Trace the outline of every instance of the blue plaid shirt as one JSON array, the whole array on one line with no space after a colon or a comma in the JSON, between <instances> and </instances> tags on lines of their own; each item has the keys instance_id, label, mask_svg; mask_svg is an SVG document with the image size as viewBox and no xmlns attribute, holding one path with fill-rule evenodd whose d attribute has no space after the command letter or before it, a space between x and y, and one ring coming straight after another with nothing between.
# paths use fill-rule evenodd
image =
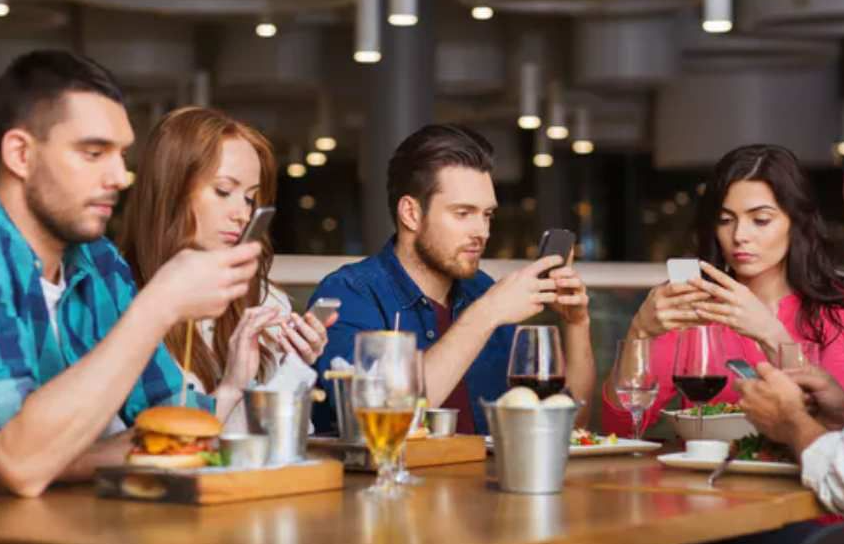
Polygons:
<instances>
[{"instance_id":1,"label":"blue plaid shirt","mask_svg":"<svg viewBox=\"0 0 844 544\"><path fill-rule=\"evenodd\" d=\"M395 254L394 240L390 240L378 254L353 264L346 265L327 276L317 287L309 303L309 307L318 297L332 297L342 299L338 322L328 329L328 343L323 354L316 363L320 376L321 387L329 392L330 403L316 403L313 408L313 419L318 432L330 431L334 420L332 384L323 380L322 375L330 366L330 360L337 355L353 363L354 337L359 331L392 329L396 312L400 313L400 330L416 333L417 348L426 350L440 338L441 333L437 328L435 311L422 291L407 273ZM506 378L509 352L515 330L514 325L504 325L496 329L467 371L465 378L469 393L476 433L488 434L487 423L478 399L494 400L507 389ZM495 283L487 274L479 270L473 278L455 281L450 294L453 321Z\"/></svg>"},{"instance_id":2,"label":"blue plaid shirt","mask_svg":"<svg viewBox=\"0 0 844 544\"><path fill-rule=\"evenodd\" d=\"M19 412L26 397L70 366L94 348L109 332L132 301L137 291L129 268L114 246L105 237L90 243L68 246L63 259L66 287L57 305L56 318L60 342L53 331L40 280L43 265L0 205L0 428ZM119 416L127 426L131 426L139 412L150 406L177 403L183 375L162 344L156 350L119 412ZM213 398L191 393L188 398L190 404L214 411Z\"/></svg>"}]
</instances>

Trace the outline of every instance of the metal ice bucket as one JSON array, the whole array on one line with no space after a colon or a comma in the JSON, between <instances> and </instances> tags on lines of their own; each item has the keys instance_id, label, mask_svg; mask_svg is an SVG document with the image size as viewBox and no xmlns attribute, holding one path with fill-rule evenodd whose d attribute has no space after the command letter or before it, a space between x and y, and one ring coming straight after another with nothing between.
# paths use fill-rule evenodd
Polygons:
<instances>
[{"instance_id":1,"label":"metal ice bucket","mask_svg":"<svg viewBox=\"0 0 844 544\"><path fill-rule=\"evenodd\" d=\"M570 439L578 406L525 408L517 407L502 407L481 400L482 405L493 437L495 464L499 486L504 491L523 493L556 493L562 490L569 451Z\"/></svg>"},{"instance_id":2,"label":"metal ice bucket","mask_svg":"<svg viewBox=\"0 0 844 544\"><path fill-rule=\"evenodd\" d=\"M274 465L298 462L305 459L308 433L311 414L311 390L304 388L294 391L279 391L257 388L244 390L244 398L249 432L253 434L265 434L269 436L269 451L266 464Z\"/></svg>"}]
</instances>

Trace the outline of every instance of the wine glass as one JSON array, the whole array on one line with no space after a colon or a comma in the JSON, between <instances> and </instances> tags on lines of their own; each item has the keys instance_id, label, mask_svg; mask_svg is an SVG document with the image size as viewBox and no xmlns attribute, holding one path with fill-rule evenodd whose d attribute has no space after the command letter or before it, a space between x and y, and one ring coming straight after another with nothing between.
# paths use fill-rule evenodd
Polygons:
<instances>
[{"instance_id":1,"label":"wine glass","mask_svg":"<svg viewBox=\"0 0 844 544\"><path fill-rule=\"evenodd\" d=\"M416 360L416 366L419 382L419 397L416 404L416 408L410 430L411 432L425 427L424 416L428 405L426 394L424 367L424 351L418 349ZM406 469L405 463L406 441L403 445L398 458L397 469L395 475L395 482L401 485L410 485L412 486L421 484L424 480L423 478L413 475Z\"/></svg>"},{"instance_id":2,"label":"wine glass","mask_svg":"<svg viewBox=\"0 0 844 544\"><path fill-rule=\"evenodd\" d=\"M522 386L527 387L534 391L541 400L564 390L566 381L564 372L565 362L562 352L558 328L554 326L519 326L516 330L510 352L507 375L508 387Z\"/></svg>"},{"instance_id":3,"label":"wine glass","mask_svg":"<svg viewBox=\"0 0 844 544\"><path fill-rule=\"evenodd\" d=\"M820 345L816 342L801 342L781 343L778 347L778 367L783 370L788 369L797 369L820 365Z\"/></svg>"},{"instance_id":4,"label":"wine glass","mask_svg":"<svg viewBox=\"0 0 844 544\"><path fill-rule=\"evenodd\" d=\"M651 407L655 400L658 392L658 382L657 377L652 371L650 363L650 339L628 339L618 341L615 362L612 372L613 383L618 400L622 407L631 413L633 424L633 438L639 441L642 431L642 424L644 412Z\"/></svg>"},{"instance_id":5,"label":"wine glass","mask_svg":"<svg viewBox=\"0 0 844 544\"><path fill-rule=\"evenodd\" d=\"M703 428L703 405L714 398L726 386L728 379L726 367L726 358L723 346L721 329L716 326L709 325L692 327L678 332L678 340L676 346L673 375L673 383L685 398L698 408L697 429L697 437L702 438Z\"/></svg>"},{"instance_id":6,"label":"wine glass","mask_svg":"<svg viewBox=\"0 0 844 544\"><path fill-rule=\"evenodd\" d=\"M352 384L352 406L371 455L378 469L378 476L375 484L366 490L366 494L381 498L390 498L400 494L400 489L395 484L394 470L398 455L406 438L415 413L420 387L417 369L416 338L413 333L393 331L372 331L359 333L355 336L354 373Z\"/></svg>"}]
</instances>

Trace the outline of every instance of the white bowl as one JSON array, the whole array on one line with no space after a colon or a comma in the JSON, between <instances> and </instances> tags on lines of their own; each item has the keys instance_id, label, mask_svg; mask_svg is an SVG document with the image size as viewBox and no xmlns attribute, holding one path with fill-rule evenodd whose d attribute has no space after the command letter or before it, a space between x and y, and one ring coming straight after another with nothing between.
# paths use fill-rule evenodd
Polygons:
<instances>
[{"instance_id":1,"label":"white bowl","mask_svg":"<svg viewBox=\"0 0 844 544\"><path fill-rule=\"evenodd\" d=\"M677 435L686 440L698 440L696 439L730 441L751 434L758 434L756 428L748 421L743 413L737 413L703 416L703 433L699 436L697 432L697 416L690 415L679 410L675 411L664 410L661 411L672 425Z\"/></svg>"}]
</instances>

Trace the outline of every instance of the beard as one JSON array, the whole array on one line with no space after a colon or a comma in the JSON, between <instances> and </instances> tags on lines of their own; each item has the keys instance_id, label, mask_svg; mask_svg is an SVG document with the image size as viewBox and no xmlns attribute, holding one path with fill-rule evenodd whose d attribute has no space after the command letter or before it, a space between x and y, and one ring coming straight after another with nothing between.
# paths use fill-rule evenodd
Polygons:
<instances>
[{"instance_id":1,"label":"beard","mask_svg":"<svg viewBox=\"0 0 844 544\"><path fill-rule=\"evenodd\" d=\"M47 232L56 239L67 244L75 244L91 242L103 236L105 232L107 220L103 218L93 227L90 221L85 222L83 214L62 203L75 201L70 195L64 195L60 184L51 173L48 168L38 165L35 170L25 189L25 200L31 212Z\"/></svg>"},{"instance_id":2,"label":"beard","mask_svg":"<svg viewBox=\"0 0 844 544\"><path fill-rule=\"evenodd\" d=\"M459 259L460 247L452 254L436 243L436 238L427 227L427 222L423 222L422 228L414 243L414 248L421 261L429 268L447 277L456 280L472 278L477 272L479 267L479 260L463 260Z\"/></svg>"}]
</instances>

